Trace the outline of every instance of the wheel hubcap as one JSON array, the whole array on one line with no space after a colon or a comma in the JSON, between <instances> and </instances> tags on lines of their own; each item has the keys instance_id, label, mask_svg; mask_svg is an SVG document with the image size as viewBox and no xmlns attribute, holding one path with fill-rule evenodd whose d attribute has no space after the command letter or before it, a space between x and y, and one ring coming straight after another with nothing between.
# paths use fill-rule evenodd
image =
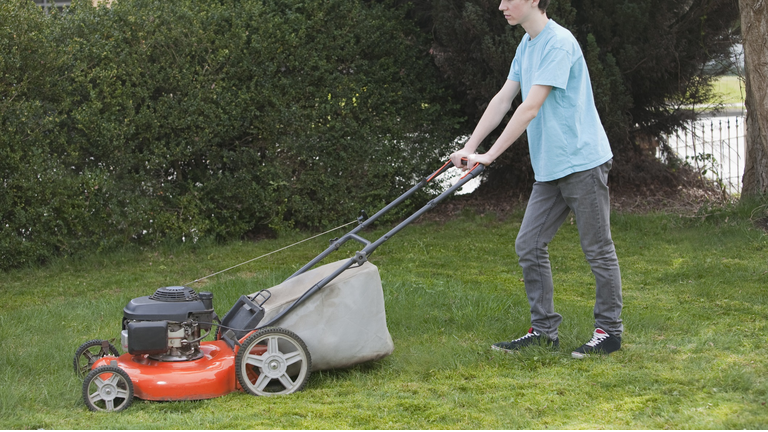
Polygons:
<instances>
[{"instance_id":1,"label":"wheel hubcap","mask_svg":"<svg viewBox=\"0 0 768 432\"><path fill-rule=\"evenodd\" d=\"M117 394L117 389L114 385L110 384L106 384L101 388L100 392L100 396L101 396L103 400L114 400Z\"/></svg>"},{"instance_id":2,"label":"wheel hubcap","mask_svg":"<svg viewBox=\"0 0 768 432\"><path fill-rule=\"evenodd\" d=\"M263 373L265 373L268 377L273 378L277 378L281 376L285 373L286 368L284 359L282 357L275 355L268 358L266 362L266 368L263 369Z\"/></svg>"}]
</instances>

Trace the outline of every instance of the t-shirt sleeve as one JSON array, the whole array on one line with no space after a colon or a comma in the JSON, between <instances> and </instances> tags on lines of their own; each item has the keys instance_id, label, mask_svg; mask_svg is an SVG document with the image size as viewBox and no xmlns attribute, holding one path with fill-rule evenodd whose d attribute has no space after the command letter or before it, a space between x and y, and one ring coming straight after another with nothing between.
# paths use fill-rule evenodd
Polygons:
<instances>
[{"instance_id":1,"label":"t-shirt sleeve","mask_svg":"<svg viewBox=\"0 0 768 432\"><path fill-rule=\"evenodd\" d=\"M509 75L508 76L508 80L514 81L517 82L521 82L520 69L520 62L517 55L516 55L512 62L510 69Z\"/></svg>"},{"instance_id":2,"label":"t-shirt sleeve","mask_svg":"<svg viewBox=\"0 0 768 432\"><path fill-rule=\"evenodd\" d=\"M571 56L568 51L559 47L546 50L535 70L534 76L532 80L532 85L545 85L559 88L566 89L569 77L571 66Z\"/></svg>"}]
</instances>

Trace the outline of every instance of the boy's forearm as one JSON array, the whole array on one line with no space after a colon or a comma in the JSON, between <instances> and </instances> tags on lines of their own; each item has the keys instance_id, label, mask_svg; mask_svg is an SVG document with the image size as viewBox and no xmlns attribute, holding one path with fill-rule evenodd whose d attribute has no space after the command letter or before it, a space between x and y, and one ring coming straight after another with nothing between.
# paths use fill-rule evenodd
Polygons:
<instances>
[{"instance_id":1,"label":"boy's forearm","mask_svg":"<svg viewBox=\"0 0 768 432\"><path fill-rule=\"evenodd\" d=\"M522 103L515 112L503 132L486 154L490 157L495 160L519 138L526 129L532 120L536 117L539 107L533 107Z\"/></svg>"},{"instance_id":2,"label":"boy's forearm","mask_svg":"<svg viewBox=\"0 0 768 432\"><path fill-rule=\"evenodd\" d=\"M491 100L476 127L472 135L465 145L464 150L471 152L475 152L481 143L501 122L506 114L510 110L513 101L519 92L520 88L519 83L508 80L502 88Z\"/></svg>"},{"instance_id":3,"label":"boy's forearm","mask_svg":"<svg viewBox=\"0 0 768 432\"><path fill-rule=\"evenodd\" d=\"M552 90L551 86L534 85L529 92L528 97L518 107L501 135L485 155L485 163L490 163L497 158L519 138L531 122L537 115L544 102Z\"/></svg>"},{"instance_id":4,"label":"boy's forearm","mask_svg":"<svg viewBox=\"0 0 768 432\"><path fill-rule=\"evenodd\" d=\"M467 143L465 144L464 149L471 152L475 152L481 143L501 122L508 111L511 105L506 105L501 98L494 97L489 104Z\"/></svg>"}]
</instances>

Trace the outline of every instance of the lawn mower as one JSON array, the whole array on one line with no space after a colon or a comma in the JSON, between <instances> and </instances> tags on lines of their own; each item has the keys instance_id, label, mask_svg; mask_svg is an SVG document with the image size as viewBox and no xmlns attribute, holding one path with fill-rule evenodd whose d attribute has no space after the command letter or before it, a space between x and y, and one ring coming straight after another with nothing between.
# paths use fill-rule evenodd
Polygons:
<instances>
[{"instance_id":1,"label":"lawn mower","mask_svg":"<svg viewBox=\"0 0 768 432\"><path fill-rule=\"evenodd\" d=\"M201 400L222 396L235 391L245 391L253 395L280 395L291 394L304 388L312 371L346 367L392 354L394 346L387 329L382 290L378 269L367 260L380 245L482 172L484 167L478 163L449 188L373 243L358 235L385 213L405 200L453 165L449 162L369 218L362 211L355 228L341 237L332 240L328 248L277 286L241 297L220 320L214 309L212 292L197 292L188 286L172 286L159 288L151 295L132 299L123 310L121 344L125 353L121 355L109 340L90 340L75 351L74 370L84 378L82 393L86 406L93 411L122 411L131 405L133 398L156 401ZM348 259L313 268L350 239L365 246ZM204 341L211 334L213 341Z\"/></svg>"}]
</instances>

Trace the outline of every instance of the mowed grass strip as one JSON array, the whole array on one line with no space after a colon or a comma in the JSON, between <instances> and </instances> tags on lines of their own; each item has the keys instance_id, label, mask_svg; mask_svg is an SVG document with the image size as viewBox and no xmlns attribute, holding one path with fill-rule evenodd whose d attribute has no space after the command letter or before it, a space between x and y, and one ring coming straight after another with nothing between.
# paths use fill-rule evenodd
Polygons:
<instances>
[{"instance_id":1,"label":"mowed grass strip","mask_svg":"<svg viewBox=\"0 0 768 432\"><path fill-rule=\"evenodd\" d=\"M718 102L728 105L744 104L745 96L744 80L736 75L719 76L713 83L713 90L718 99Z\"/></svg>"},{"instance_id":2,"label":"mowed grass strip","mask_svg":"<svg viewBox=\"0 0 768 432\"><path fill-rule=\"evenodd\" d=\"M764 204L746 208L720 209L692 218L663 214L614 214L613 232L623 274L626 331L622 350L609 356L573 360L570 351L591 337L594 280L579 248L577 229L568 220L549 247L556 286L556 308L564 317L559 352L538 348L511 355L490 350L490 344L522 335L529 326L528 305L513 245L522 214L501 218L467 212L450 222L413 224L379 248L370 259L381 271L389 328L396 346L393 356L353 368L313 374L305 391L285 397L257 398L240 392L207 401L158 403L137 400L123 413L90 413L81 400L81 383L72 370L73 351L83 342L96 338L118 339L123 306L134 297L151 294L157 287L182 284L302 239L309 234L293 233L254 243L180 245L63 259L45 267L6 272L0 283L3 307L0 311L0 427L4 429L412 429L710 429L768 429L768 327L768 237L751 223L766 212ZM240 295L275 285L325 248L328 239L322 237L208 280L194 287L214 292L217 312L222 316ZM347 258L357 245L351 245L330 259ZM384 226L364 235L372 240L387 231Z\"/></svg>"}]
</instances>

